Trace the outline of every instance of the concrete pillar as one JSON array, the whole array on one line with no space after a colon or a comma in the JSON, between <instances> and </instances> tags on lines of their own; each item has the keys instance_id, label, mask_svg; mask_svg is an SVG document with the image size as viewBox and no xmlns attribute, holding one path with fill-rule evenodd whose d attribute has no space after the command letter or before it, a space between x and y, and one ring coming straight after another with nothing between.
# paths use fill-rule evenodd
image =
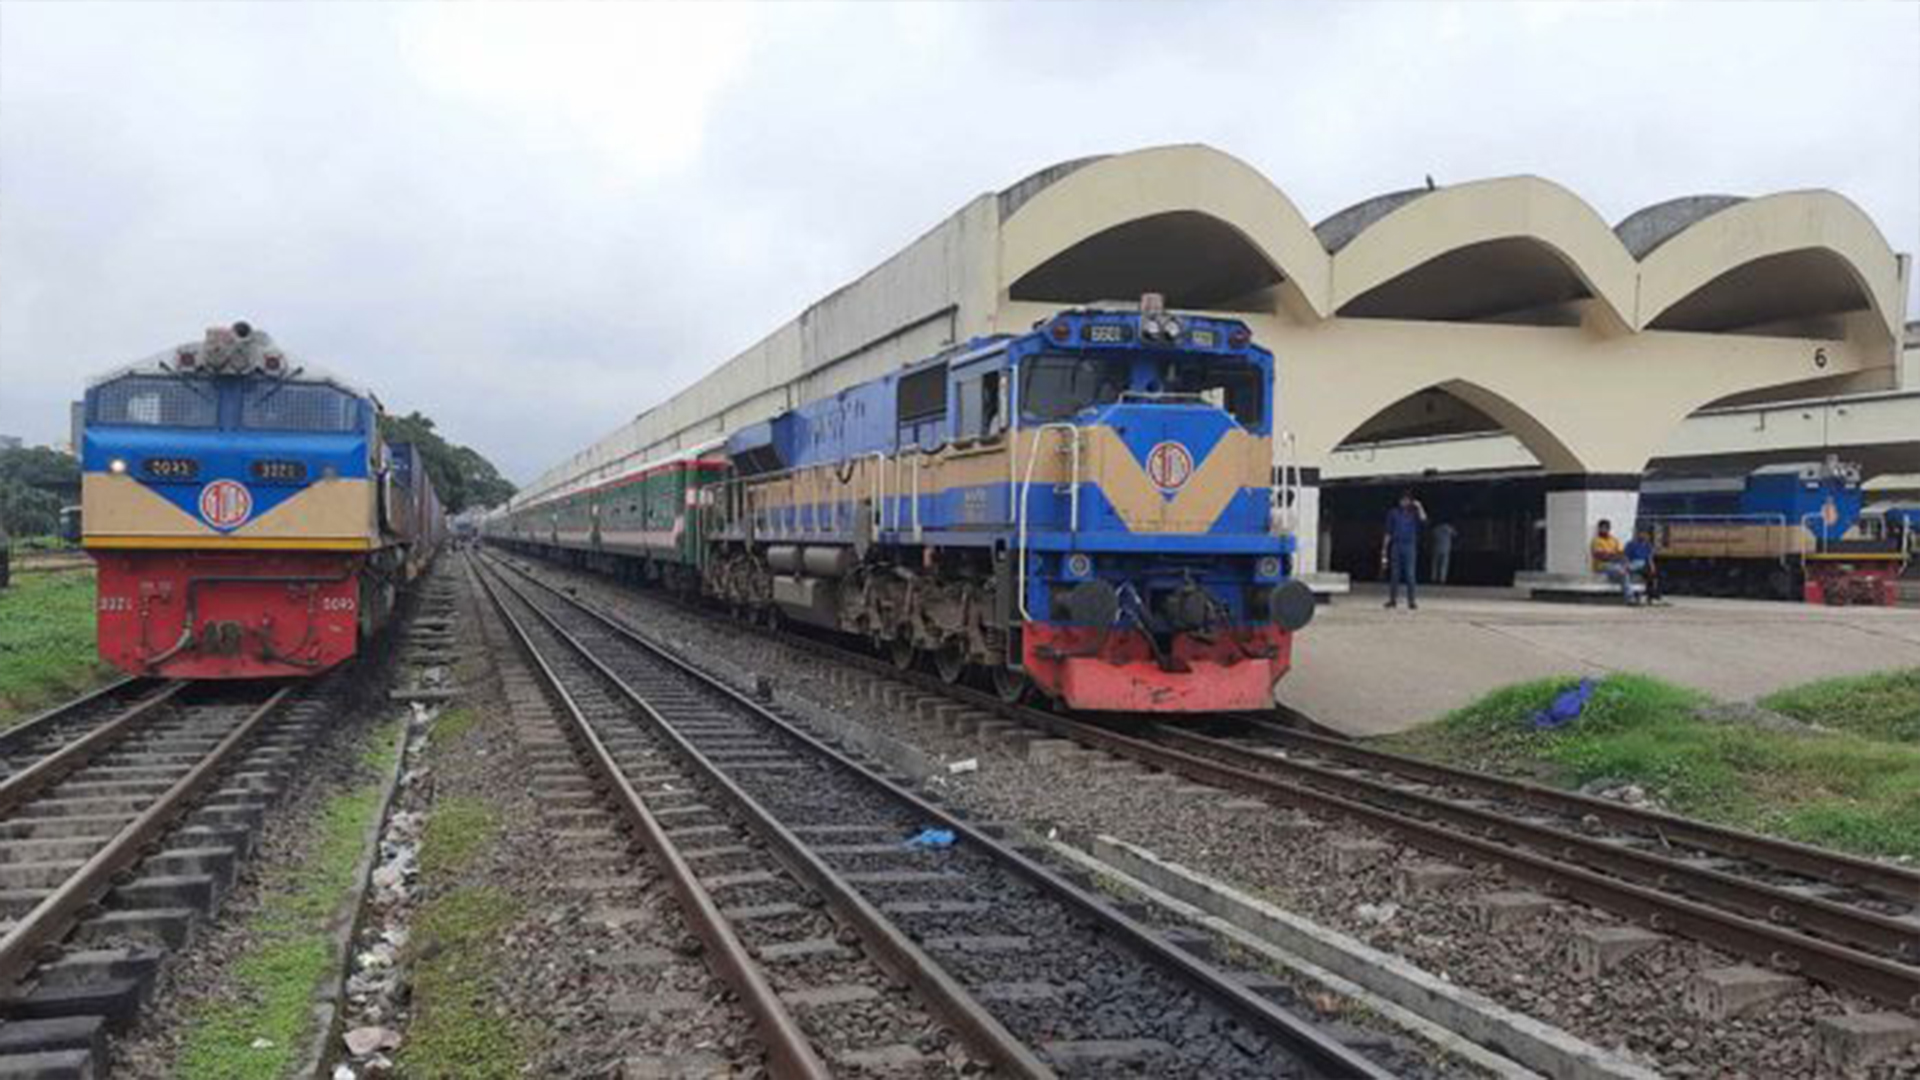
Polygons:
<instances>
[{"instance_id":1,"label":"concrete pillar","mask_svg":"<svg viewBox=\"0 0 1920 1080\"><path fill-rule=\"evenodd\" d=\"M1296 491L1295 512L1293 519L1296 546L1293 564L1295 574L1321 596L1347 593L1350 587L1347 575L1328 572L1324 567L1332 554L1321 550L1321 508L1320 469L1311 467L1301 469L1299 486Z\"/></svg>"},{"instance_id":2,"label":"concrete pillar","mask_svg":"<svg viewBox=\"0 0 1920 1080\"><path fill-rule=\"evenodd\" d=\"M1637 514L1640 474L1557 474L1547 477L1546 510L1546 574L1551 575L1587 575L1591 573L1590 545L1599 521L1610 520L1615 534L1624 543L1631 537Z\"/></svg>"}]
</instances>

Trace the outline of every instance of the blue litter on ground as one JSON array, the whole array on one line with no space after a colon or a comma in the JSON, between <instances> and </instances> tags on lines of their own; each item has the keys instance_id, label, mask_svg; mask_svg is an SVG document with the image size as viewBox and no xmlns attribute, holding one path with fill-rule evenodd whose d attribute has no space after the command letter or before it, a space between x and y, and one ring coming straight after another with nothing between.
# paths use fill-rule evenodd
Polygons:
<instances>
[{"instance_id":1,"label":"blue litter on ground","mask_svg":"<svg viewBox=\"0 0 1920 1080\"><path fill-rule=\"evenodd\" d=\"M942 848L951 847L955 842L955 834L950 830L934 828L928 828L905 842L905 846L910 848L917 847Z\"/></svg>"},{"instance_id":2,"label":"blue litter on ground","mask_svg":"<svg viewBox=\"0 0 1920 1080\"><path fill-rule=\"evenodd\" d=\"M1583 678L1577 686L1559 694L1547 708L1535 713L1532 719L1533 727L1537 729L1551 729L1560 727L1580 717L1596 686L1592 678Z\"/></svg>"}]
</instances>

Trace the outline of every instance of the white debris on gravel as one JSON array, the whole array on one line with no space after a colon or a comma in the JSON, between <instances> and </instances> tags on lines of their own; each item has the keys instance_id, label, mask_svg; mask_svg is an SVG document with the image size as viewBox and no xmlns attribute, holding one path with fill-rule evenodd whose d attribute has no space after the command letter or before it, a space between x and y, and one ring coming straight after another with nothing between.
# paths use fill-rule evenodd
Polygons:
<instances>
[{"instance_id":1,"label":"white debris on gravel","mask_svg":"<svg viewBox=\"0 0 1920 1080\"><path fill-rule=\"evenodd\" d=\"M380 836L378 859L370 878L366 915L355 941L346 987L343 1043L347 1058L334 1069L333 1080L359 1080L391 1074L393 1063L386 1055L400 1046L409 997L402 960L414 908L419 844L424 821L420 811L401 808L389 813ZM402 752L403 763L418 761L428 744L430 727L441 709L416 702L411 704ZM395 805L416 804L425 798L426 768L406 768L401 774Z\"/></svg>"}]
</instances>

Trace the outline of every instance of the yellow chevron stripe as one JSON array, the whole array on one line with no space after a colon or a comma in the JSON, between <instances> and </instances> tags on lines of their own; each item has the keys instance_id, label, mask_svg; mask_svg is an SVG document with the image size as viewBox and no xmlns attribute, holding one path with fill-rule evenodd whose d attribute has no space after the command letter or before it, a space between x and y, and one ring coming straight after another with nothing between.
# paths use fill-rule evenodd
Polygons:
<instances>
[{"instance_id":1,"label":"yellow chevron stripe","mask_svg":"<svg viewBox=\"0 0 1920 1080\"><path fill-rule=\"evenodd\" d=\"M373 544L365 538L328 539L318 538L233 538L210 536L119 536L87 534L83 540L83 546L90 549L207 550L295 550L362 551L372 550Z\"/></svg>"}]
</instances>

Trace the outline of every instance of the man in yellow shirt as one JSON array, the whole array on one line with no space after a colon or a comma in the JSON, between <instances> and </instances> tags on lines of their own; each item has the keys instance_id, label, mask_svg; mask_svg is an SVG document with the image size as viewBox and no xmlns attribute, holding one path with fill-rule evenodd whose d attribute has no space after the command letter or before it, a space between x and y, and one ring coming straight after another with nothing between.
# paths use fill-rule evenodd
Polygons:
<instances>
[{"instance_id":1,"label":"man in yellow shirt","mask_svg":"<svg viewBox=\"0 0 1920 1080\"><path fill-rule=\"evenodd\" d=\"M1610 520L1604 519L1598 522L1596 534L1590 545L1590 554L1593 569L1621 585L1624 600L1630 605L1638 603L1633 588L1633 574L1624 554L1624 548L1620 540L1612 534Z\"/></svg>"}]
</instances>

